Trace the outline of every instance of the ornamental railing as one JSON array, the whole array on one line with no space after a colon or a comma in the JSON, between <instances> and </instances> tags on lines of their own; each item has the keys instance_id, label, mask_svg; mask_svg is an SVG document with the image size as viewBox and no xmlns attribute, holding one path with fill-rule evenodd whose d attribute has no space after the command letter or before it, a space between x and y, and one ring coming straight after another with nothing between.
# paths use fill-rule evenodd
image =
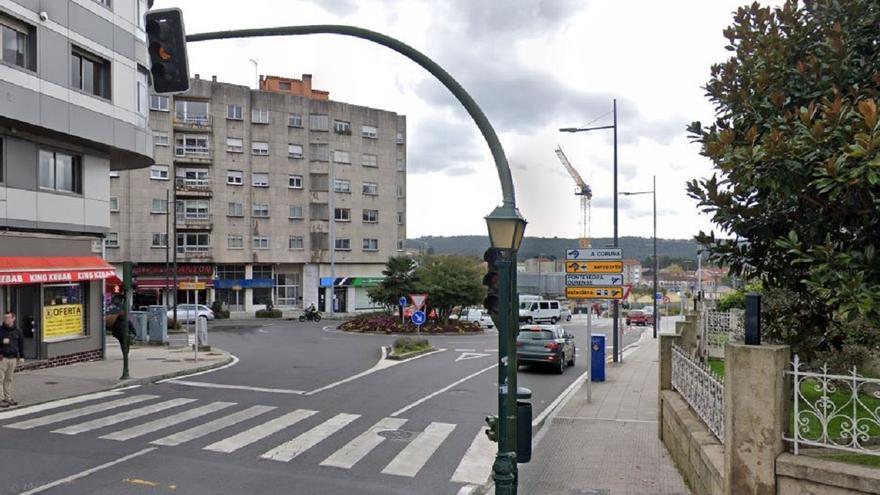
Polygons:
<instances>
[{"instance_id":1,"label":"ornamental railing","mask_svg":"<svg viewBox=\"0 0 880 495\"><path fill-rule=\"evenodd\" d=\"M724 389L723 378L715 373L698 359L693 357L685 350L677 345L672 345L672 388L679 392L685 400L722 444L724 441Z\"/></svg>"},{"instance_id":2,"label":"ornamental railing","mask_svg":"<svg viewBox=\"0 0 880 495\"><path fill-rule=\"evenodd\" d=\"M728 342L742 342L744 338L744 311L739 309L733 309L728 311L704 310L701 314L700 322L701 326L700 339L700 355L704 357L724 357L724 345Z\"/></svg>"}]
</instances>

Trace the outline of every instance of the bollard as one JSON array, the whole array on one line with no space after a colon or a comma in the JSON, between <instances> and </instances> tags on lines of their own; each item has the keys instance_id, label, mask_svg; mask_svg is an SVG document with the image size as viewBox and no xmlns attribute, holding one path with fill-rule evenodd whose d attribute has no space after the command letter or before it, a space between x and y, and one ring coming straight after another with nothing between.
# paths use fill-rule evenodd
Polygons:
<instances>
[{"instance_id":1,"label":"bollard","mask_svg":"<svg viewBox=\"0 0 880 495\"><path fill-rule=\"evenodd\" d=\"M522 387L518 387L517 394L517 436L516 455L518 463L527 463L531 460L532 446L532 404L525 399L530 399L532 395L529 389Z\"/></svg>"},{"instance_id":2,"label":"bollard","mask_svg":"<svg viewBox=\"0 0 880 495\"><path fill-rule=\"evenodd\" d=\"M746 345L761 345L761 295L756 293L748 293L746 297L745 322L745 333L744 340Z\"/></svg>"}]
</instances>

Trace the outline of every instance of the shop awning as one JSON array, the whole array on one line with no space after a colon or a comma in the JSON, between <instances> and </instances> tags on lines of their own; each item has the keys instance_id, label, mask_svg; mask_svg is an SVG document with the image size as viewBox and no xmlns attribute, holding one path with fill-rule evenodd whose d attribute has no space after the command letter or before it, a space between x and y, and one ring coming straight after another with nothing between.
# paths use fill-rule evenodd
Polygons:
<instances>
[{"instance_id":1,"label":"shop awning","mask_svg":"<svg viewBox=\"0 0 880 495\"><path fill-rule=\"evenodd\" d=\"M0 285L10 285L44 283L57 283L90 281L104 279L117 275L114 267L98 257L87 256L85 257L0 257Z\"/></svg>"}]
</instances>

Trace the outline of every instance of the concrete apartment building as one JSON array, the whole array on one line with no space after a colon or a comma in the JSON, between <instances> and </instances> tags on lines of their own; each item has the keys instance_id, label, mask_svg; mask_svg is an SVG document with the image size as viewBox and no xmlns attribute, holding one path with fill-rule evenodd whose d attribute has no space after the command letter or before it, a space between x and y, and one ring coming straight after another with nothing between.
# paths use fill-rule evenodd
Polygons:
<instances>
[{"instance_id":1,"label":"concrete apartment building","mask_svg":"<svg viewBox=\"0 0 880 495\"><path fill-rule=\"evenodd\" d=\"M273 76L261 77L261 90L199 78L196 74L187 93L172 97L150 96L150 122L154 135L156 164L148 169L122 173L111 179L111 230L108 257L114 264L129 260L137 263L138 289L136 304L169 303L166 278L173 277L173 267L166 268L166 221L176 233L177 275L179 281L205 281L208 287L198 295L201 302L224 301L232 311L253 311L272 301L277 308L299 308L314 303L326 311L335 297L335 311L350 312L372 308L366 289L378 281L387 258L403 251L406 234L406 140L405 117L391 112L331 101L327 92L313 89L309 74L300 80ZM165 201L167 196L178 205L173 217ZM178 301L185 302L187 295L180 291Z\"/></svg>"},{"instance_id":2,"label":"concrete apartment building","mask_svg":"<svg viewBox=\"0 0 880 495\"><path fill-rule=\"evenodd\" d=\"M143 15L148 7L147 0L72 0L68 1L0 0L0 311L14 310L25 336L25 354L30 366L52 366L79 360L100 359L103 355L103 279L115 276L115 270L101 259L101 240L110 230L110 195L108 174L113 170L147 167L153 163L152 135L148 127L147 54Z\"/></svg>"}]
</instances>

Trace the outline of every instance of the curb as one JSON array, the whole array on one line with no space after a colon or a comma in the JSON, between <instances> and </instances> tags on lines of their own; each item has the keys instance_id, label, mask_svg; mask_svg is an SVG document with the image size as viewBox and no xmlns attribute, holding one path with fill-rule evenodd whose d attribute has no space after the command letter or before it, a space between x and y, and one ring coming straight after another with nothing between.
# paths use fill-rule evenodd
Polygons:
<instances>
[{"instance_id":1,"label":"curb","mask_svg":"<svg viewBox=\"0 0 880 495\"><path fill-rule=\"evenodd\" d=\"M391 355L390 352L386 355L386 359L398 361L404 361L420 355L425 354L436 351L438 349L431 347L429 348L400 355L394 356Z\"/></svg>"},{"instance_id":2,"label":"curb","mask_svg":"<svg viewBox=\"0 0 880 495\"><path fill-rule=\"evenodd\" d=\"M106 390L110 390L138 385L144 385L154 383L160 381L207 371L227 365L233 361L232 355L225 351L227 355L226 359L213 363L193 368L186 369L148 377L131 379L117 382L117 384Z\"/></svg>"}]
</instances>

